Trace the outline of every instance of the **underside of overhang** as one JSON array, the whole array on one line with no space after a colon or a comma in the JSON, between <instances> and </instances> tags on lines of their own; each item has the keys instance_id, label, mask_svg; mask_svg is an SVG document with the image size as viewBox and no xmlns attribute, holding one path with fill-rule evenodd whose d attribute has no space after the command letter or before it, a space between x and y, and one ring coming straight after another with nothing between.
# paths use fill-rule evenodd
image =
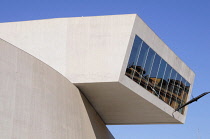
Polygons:
<instances>
[{"instance_id":1,"label":"underside of overhang","mask_svg":"<svg viewBox=\"0 0 210 139\"><path fill-rule=\"evenodd\" d=\"M112 125L129 124L179 124L183 123L175 118L143 98L120 83L118 82L107 82L105 83L80 83L75 85L80 89L80 90L87 98L106 124Z\"/></svg>"}]
</instances>

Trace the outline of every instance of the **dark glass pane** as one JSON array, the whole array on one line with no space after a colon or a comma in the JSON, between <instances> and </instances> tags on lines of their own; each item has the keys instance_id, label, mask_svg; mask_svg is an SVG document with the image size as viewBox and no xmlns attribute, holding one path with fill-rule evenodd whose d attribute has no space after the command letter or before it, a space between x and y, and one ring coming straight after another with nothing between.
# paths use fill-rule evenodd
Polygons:
<instances>
[{"instance_id":1,"label":"dark glass pane","mask_svg":"<svg viewBox=\"0 0 210 139\"><path fill-rule=\"evenodd\" d=\"M138 55L141 47L140 48L142 41L137 35L134 40L133 46L131 52L129 60L126 71L126 75L130 78L132 79L136 69L136 64Z\"/></svg>"},{"instance_id":2,"label":"dark glass pane","mask_svg":"<svg viewBox=\"0 0 210 139\"><path fill-rule=\"evenodd\" d=\"M162 88L167 89L167 88L169 81L172 68L171 66L167 64L167 65L164 76L163 81L164 79L163 85L162 83Z\"/></svg>"},{"instance_id":3,"label":"dark glass pane","mask_svg":"<svg viewBox=\"0 0 210 139\"><path fill-rule=\"evenodd\" d=\"M186 83L185 91L188 95L190 87L190 83L188 82L186 82Z\"/></svg>"},{"instance_id":4,"label":"dark glass pane","mask_svg":"<svg viewBox=\"0 0 210 139\"><path fill-rule=\"evenodd\" d=\"M172 95L172 90L173 90L176 77L177 72L173 69L172 70L171 75L169 81L168 90L168 92L169 90Z\"/></svg>"},{"instance_id":5,"label":"dark glass pane","mask_svg":"<svg viewBox=\"0 0 210 139\"><path fill-rule=\"evenodd\" d=\"M159 98L163 100L164 98L163 94L165 93L163 91L162 93L161 87L163 80L164 75L166 67L166 64L165 59L164 61L162 58L161 63L159 67L157 78L155 85L156 85L155 90L157 90L159 97Z\"/></svg>"},{"instance_id":6,"label":"dark glass pane","mask_svg":"<svg viewBox=\"0 0 210 139\"><path fill-rule=\"evenodd\" d=\"M183 91L182 100L182 104L185 104L187 101L189 88L190 86L190 85L184 78L185 82L185 86ZM185 107L181 109L180 111L183 115L185 109Z\"/></svg>"},{"instance_id":7,"label":"dark glass pane","mask_svg":"<svg viewBox=\"0 0 210 139\"><path fill-rule=\"evenodd\" d=\"M180 86L182 78L180 74L178 72L177 75L176 80L174 85L173 94L176 99L175 100L175 104L174 108L176 109L178 105L179 106L181 102L181 93L179 92L180 90Z\"/></svg>"},{"instance_id":8,"label":"dark glass pane","mask_svg":"<svg viewBox=\"0 0 210 139\"><path fill-rule=\"evenodd\" d=\"M184 100L185 92L184 93L186 82L186 81L182 76L182 80L180 86L180 91L179 91L181 94L181 103L178 107L186 103ZM184 108L183 108L178 111L183 114L184 112Z\"/></svg>"},{"instance_id":9,"label":"dark glass pane","mask_svg":"<svg viewBox=\"0 0 210 139\"><path fill-rule=\"evenodd\" d=\"M148 54L149 46L145 43L143 42L141 50L139 56L136 69L137 73L135 74L133 79L138 83L140 83L142 76L145 72L144 68L147 54Z\"/></svg>"},{"instance_id":10,"label":"dark glass pane","mask_svg":"<svg viewBox=\"0 0 210 139\"><path fill-rule=\"evenodd\" d=\"M152 88L153 86L154 88L154 84L155 84L158 71L161 59L159 55L157 54L156 53L155 57L152 68L149 81Z\"/></svg>"},{"instance_id":11,"label":"dark glass pane","mask_svg":"<svg viewBox=\"0 0 210 139\"><path fill-rule=\"evenodd\" d=\"M176 100L176 104L174 108L175 109L177 109L179 107L183 104L180 98L177 98ZM180 113L182 113L182 110L179 110Z\"/></svg>"},{"instance_id":12,"label":"dark glass pane","mask_svg":"<svg viewBox=\"0 0 210 139\"><path fill-rule=\"evenodd\" d=\"M184 92L186 84L186 80L182 77L182 80L180 86L180 91L179 92L181 93L181 97L183 101Z\"/></svg>"},{"instance_id":13,"label":"dark glass pane","mask_svg":"<svg viewBox=\"0 0 210 139\"><path fill-rule=\"evenodd\" d=\"M186 81L182 76L182 79L180 85L179 95L181 96L181 100L183 100L183 96L186 82Z\"/></svg>"},{"instance_id":14,"label":"dark glass pane","mask_svg":"<svg viewBox=\"0 0 210 139\"><path fill-rule=\"evenodd\" d=\"M144 67L144 71L145 71L143 76L141 80L143 82L145 83L141 83L147 85L149 78L149 76L151 72L152 65L154 60L155 53L150 47L147 57L146 62ZM147 87L145 86L144 86L145 88Z\"/></svg>"},{"instance_id":15,"label":"dark glass pane","mask_svg":"<svg viewBox=\"0 0 210 139\"><path fill-rule=\"evenodd\" d=\"M190 86L189 82L186 81L184 92L185 92L183 98L184 102L188 101L187 100L188 95L190 87Z\"/></svg>"},{"instance_id":16,"label":"dark glass pane","mask_svg":"<svg viewBox=\"0 0 210 139\"><path fill-rule=\"evenodd\" d=\"M182 114L184 113L184 108L182 108L178 111ZM178 107L179 107L185 104L182 100L181 103Z\"/></svg>"},{"instance_id":17,"label":"dark glass pane","mask_svg":"<svg viewBox=\"0 0 210 139\"><path fill-rule=\"evenodd\" d=\"M175 82L173 91L174 95L180 95L179 92L181 82L181 78L182 78L180 74L178 72L177 75Z\"/></svg>"},{"instance_id":18,"label":"dark glass pane","mask_svg":"<svg viewBox=\"0 0 210 139\"><path fill-rule=\"evenodd\" d=\"M161 89L164 94L164 100L167 104L169 101L169 99L168 99L171 94L167 91L169 82L172 69L172 67L168 64L166 64L166 68L165 73L164 75L162 84Z\"/></svg>"},{"instance_id":19,"label":"dark glass pane","mask_svg":"<svg viewBox=\"0 0 210 139\"><path fill-rule=\"evenodd\" d=\"M174 106L174 101L175 99L173 95L173 91L176 78L177 72L173 69L172 68L171 76L169 80L168 88L168 92L170 93L169 99L169 103L168 104L172 106L173 104Z\"/></svg>"}]
</instances>

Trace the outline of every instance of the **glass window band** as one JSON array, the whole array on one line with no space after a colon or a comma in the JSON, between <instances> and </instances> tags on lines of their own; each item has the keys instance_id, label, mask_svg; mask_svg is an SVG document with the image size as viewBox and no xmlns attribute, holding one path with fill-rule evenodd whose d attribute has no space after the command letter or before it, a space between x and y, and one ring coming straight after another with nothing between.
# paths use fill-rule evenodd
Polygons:
<instances>
[{"instance_id":1,"label":"glass window band","mask_svg":"<svg viewBox=\"0 0 210 139\"><path fill-rule=\"evenodd\" d=\"M149 46L139 37L136 34L134 41L127 66L125 75L129 77L129 78L137 83L156 96L170 106L175 109L186 102L190 87L190 84L174 69L163 59ZM184 109L179 110L179 112L183 114L184 113Z\"/></svg>"}]
</instances>

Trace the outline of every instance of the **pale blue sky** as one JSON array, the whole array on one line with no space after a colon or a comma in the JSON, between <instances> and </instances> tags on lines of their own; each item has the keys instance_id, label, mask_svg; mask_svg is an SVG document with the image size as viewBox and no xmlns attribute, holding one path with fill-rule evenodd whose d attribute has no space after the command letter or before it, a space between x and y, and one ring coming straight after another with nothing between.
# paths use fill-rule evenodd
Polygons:
<instances>
[{"instance_id":1,"label":"pale blue sky","mask_svg":"<svg viewBox=\"0 0 210 139\"><path fill-rule=\"evenodd\" d=\"M52 18L68 17L89 16L103 15L124 14L137 13L160 38L196 73L196 76L193 91L193 95L196 96L206 91L210 91L210 43L210 0L131 0L97 0L99 1L93 0L43 0L0 0L0 22L6 22L30 20ZM117 139L197 139L210 139L210 95L208 95L198 101L190 105L185 125L132 125L108 126L111 131L116 138Z\"/></svg>"}]
</instances>

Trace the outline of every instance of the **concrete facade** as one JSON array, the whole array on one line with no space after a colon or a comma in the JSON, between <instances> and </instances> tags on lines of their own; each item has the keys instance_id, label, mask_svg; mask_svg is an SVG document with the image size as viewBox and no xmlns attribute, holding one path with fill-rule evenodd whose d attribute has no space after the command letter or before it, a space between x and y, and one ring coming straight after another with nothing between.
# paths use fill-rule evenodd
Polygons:
<instances>
[{"instance_id":1,"label":"concrete facade","mask_svg":"<svg viewBox=\"0 0 210 139\"><path fill-rule=\"evenodd\" d=\"M0 40L0 111L0 138L3 139L66 139L92 139L96 138L105 139L113 139L113 137L106 127L104 123L86 99L74 85L63 76L39 60L21 50L2 40Z\"/></svg>"},{"instance_id":2,"label":"concrete facade","mask_svg":"<svg viewBox=\"0 0 210 139\"><path fill-rule=\"evenodd\" d=\"M183 62L178 57L135 13L128 15L101 16L91 17L62 18L8 23L0 23L0 38L1 38L42 61L64 76L68 80L74 84L82 93L83 100L79 97L78 103L84 103L87 112L80 111L90 117L89 121L93 127L88 133L98 138L102 135L106 138L113 138L104 125L109 124L177 124L184 123L186 118L187 110L182 114L178 112L173 113L174 109L158 98L137 84L125 75L126 69L136 34L144 41L158 54L168 63L183 77L191 84L191 87L188 96L189 99L193 84L195 75L191 69ZM57 84L60 81L52 83ZM86 133L81 133L85 135Z\"/></svg>"}]
</instances>

